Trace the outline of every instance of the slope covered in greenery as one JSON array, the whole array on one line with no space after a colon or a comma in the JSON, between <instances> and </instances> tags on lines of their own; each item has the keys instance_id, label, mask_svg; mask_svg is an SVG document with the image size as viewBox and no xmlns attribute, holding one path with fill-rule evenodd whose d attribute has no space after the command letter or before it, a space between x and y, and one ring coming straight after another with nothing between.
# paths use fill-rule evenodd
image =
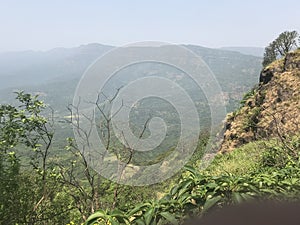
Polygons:
<instances>
[{"instance_id":1,"label":"slope covered in greenery","mask_svg":"<svg viewBox=\"0 0 300 225\"><path fill-rule=\"evenodd\" d=\"M112 211L100 210L87 219L87 224L173 224L182 223L187 218L193 215L203 216L209 211L224 207L228 205L237 204L251 200L263 201L267 199L293 201L300 199L300 146L299 121L300 109L299 105L300 65L300 50L290 53L284 58L273 63L262 71L260 79L261 83L244 97L241 108L228 116L226 126L225 138L220 150L222 153L216 156L211 165L205 171L200 171L194 167L186 166L186 171L181 176L179 184L173 186L168 193L159 199L143 203L133 208L123 211L114 210Z\"/></svg>"},{"instance_id":2,"label":"slope covered in greenery","mask_svg":"<svg viewBox=\"0 0 300 225\"><path fill-rule=\"evenodd\" d=\"M21 92L17 94L18 105L1 105L0 112L0 180L0 223L9 225L24 224L106 224L181 224L192 216L204 216L212 211L221 209L227 206L251 200L263 201L267 199L294 201L300 199L300 171L299 96L299 50L288 54L284 59L276 61L262 71L260 80L261 84L245 95L240 108L227 118L225 137L219 153L204 171L199 168L207 137L203 134L198 149L186 168L166 183L144 187L133 187L116 184L102 177L88 166L87 160L71 138L65 143L64 158L58 157L53 149L52 143L55 132L54 121L47 119L45 115L53 115L51 110L46 112L46 105L36 97ZM26 154L26 160L22 156L22 152Z\"/></svg>"}]
</instances>

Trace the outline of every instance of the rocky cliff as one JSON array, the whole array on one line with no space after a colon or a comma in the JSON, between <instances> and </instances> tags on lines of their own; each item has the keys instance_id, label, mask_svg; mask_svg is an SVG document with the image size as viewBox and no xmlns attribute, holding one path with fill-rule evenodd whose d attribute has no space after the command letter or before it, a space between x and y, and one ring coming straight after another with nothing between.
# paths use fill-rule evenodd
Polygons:
<instances>
[{"instance_id":1,"label":"rocky cliff","mask_svg":"<svg viewBox=\"0 0 300 225\"><path fill-rule=\"evenodd\" d=\"M226 130L224 134L224 140L219 151L224 152L229 151L246 143L260 139L266 139L276 137L283 139L290 135L298 134L300 131L300 49L296 50L296 51L289 53L283 58L274 62L267 67L263 69L260 75L259 85L245 95L240 109L228 115L226 121Z\"/></svg>"}]
</instances>

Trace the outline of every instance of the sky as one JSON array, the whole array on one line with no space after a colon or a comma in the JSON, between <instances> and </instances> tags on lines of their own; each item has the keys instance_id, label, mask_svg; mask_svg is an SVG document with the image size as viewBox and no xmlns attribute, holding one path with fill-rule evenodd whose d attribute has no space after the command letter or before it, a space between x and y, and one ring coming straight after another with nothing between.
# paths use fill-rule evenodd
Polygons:
<instances>
[{"instance_id":1,"label":"sky","mask_svg":"<svg viewBox=\"0 0 300 225\"><path fill-rule=\"evenodd\" d=\"M31 50L47 50L58 47L74 47L90 43L98 43L119 46L138 41L159 41L180 44L193 44L215 48L229 46L249 46L264 47L281 33L286 30L296 30L300 33L300 0L253 0L249 1L237 0L104 0L51 0L46 1L36 0L0 0L0 52Z\"/></svg>"}]
</instances>

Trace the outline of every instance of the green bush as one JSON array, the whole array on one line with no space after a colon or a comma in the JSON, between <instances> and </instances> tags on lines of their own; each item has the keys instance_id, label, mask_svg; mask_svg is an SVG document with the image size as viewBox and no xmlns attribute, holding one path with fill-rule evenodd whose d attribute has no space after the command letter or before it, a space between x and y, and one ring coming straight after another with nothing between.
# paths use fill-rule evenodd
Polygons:
<instances>
[{"instance_id":1,"label":"green bush","mask_svg":"<svg viewBox=\"0 0 300 225\"><path fill-rule=\"evenodd\" d=\"M186 166L185 170L182 174L180 182L172 187L168 194L159 200L149 201L125 211L114 211L108 212L100 211L94 214L86 221L86 225L99 224L173 224L180 223L188 217L198 215L202 215L214 209L255 199L259 200L268 199L293 201L300 198L300 162L299 157L291 153L287 147L287 143L279 145L275 140L270 141L262 141L255 143L251 143L235 152L224 156L218 156L213 163L213 165L206 170L201 172L191 166ZM240 172L233 169L234 173L226 172L221 173L217 167L218 163L220 168L224 167L224 163L227 159L229 164L242 158L248 163L247 171ZM299 137L290 138L289 147L299 153ZM256 149L244 153L253 147ZM248 156L255 155L254 159Z\"/></svg>"}]
</instances>

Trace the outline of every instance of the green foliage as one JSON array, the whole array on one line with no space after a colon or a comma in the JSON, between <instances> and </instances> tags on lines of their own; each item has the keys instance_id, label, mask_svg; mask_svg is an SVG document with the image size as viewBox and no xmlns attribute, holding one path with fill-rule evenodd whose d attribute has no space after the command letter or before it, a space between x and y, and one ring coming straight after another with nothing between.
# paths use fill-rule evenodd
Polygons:
<instances>
[{"instance_id":1,"label":"green foliage","mask_svg":"<svg viewBox=\"0 0 300 225\"><path fill-rule=\"evenodd\" d=\"M38 130L45 122L44 118L37 115L43 107L43 103L34 98L21 92L22 93L18 93L17 99L23 104L19 107L15 107L10 105L0 105L0 178L1 182L0 189L1 196L0 207L0 220L7 221L12 224L14 223L18 213L13 211L17 208L28 208L28 206L23 204L16 196L21 192L25 197L29 190L20 190L20 186L24 188L20 174L20 161L15 151L16 146L21 143L31 147L36 148L38 138L36 134ZM11 216L15 214L15 218Z\"/></svg>"},{"instance_id":2,"label":"green foliage","mask_svg":"<svg viewBox=\"0 0 300 225\"><path fill-rule=\"evenodd\" d=\"M279 36L265 48L264 58L262 63L264 67L268 65L274 61L278 58L285 56L288 52L297 47L297 43L296 39L297 39L299 35L296 31L286 31L282 33Z\"/></svg>"},{"instance_id":3,"label":"green foliage","mask_svg":"<svg viewBox=\"0 0 300 225\"><path fill-rule=\"evenodd\" d=\"M277 56L274 44L273 43L273 42L269 44L270 45L265 48L264 56L263 60L262 65L265 67L276 60L277 58Z\"/></svg>"},{"instance_id":4,"label":"green foliage","mask_svg":"<svg viewBox=\"0 0 300 225\"><path fill-rule=\"evenodd\" d=\"M193 168L188 168L189 174L183 178L181 182L171 189L170 193L160 200L155 202L149 202L142 204L131 210L118 214L121 218L126 217L126 221L131 220L130 224L162 224L171 222L172 224L179 223L188 215L196 215L205 213L210 210L230 204L236 204L256 198L271 198L280 199L288 197L291 198L299 197L300 183L300 172L299 166L287 166L282 169L274 169L261 172L257 172L242 176L236 176L230 173L218 176L214 176L196 173ZM99 222L103 220L103 215L92 223L88 220L86 224L94 224L95 221ZM127 224L122 222L117 224Z\"/></svg>"},{"instance_id":5,"label":"green foliage","mask_svg":"<svg viewBox=\"0 0 300 225\"><path fill-rule=\"evenodd\" d=\"M267 198L278 199L298 199L300 192L300 162L299 158L300 146L299 136L291 137L285 137L279 141L262 141L248 144L227 155L217 157L208 169L201 172L190 166L186 166L179 179L166 193L161 199L154 199L155 191L160 191L159 186L153 186L146 189L118 185L105 181L95 173L91 173L91 180L85 180L80 171L87 173L88 169L80 157L80 153L70 138L67 150L74 153L70 163L59 167L60 173L55 165L45 160L47 157L52 135L47 128L49 122L42 114L45 105L35 97L21 92L17 97L21 104L17 107L6 105L0 105L0 180L0 224L66 224L73 220L70 224L81 223L80 216L86 220L85 225L98 224L145 224L179 224L189 216L202 215L212 210L231 204L237 204L246 200ZM18 148L22 148L32 153L33 160L30 169L22 169L21 159L18 155ZM203 139L191 161L193 165L198 161L207 142L206 134L202 134ZM249 119L254 121L259 112L259 108L255 107ZM89 181L97 181L96 185L90 188ZM250 92L245 98L245 102L254 93ZM118 190L118 194L114 200L115 190ZM101 200L94 204L96 197ZM86 219L85 214L93 214Z\"/></svg>"},{"instance_id":6,"label":"green foliage","mask_svg":"<svg viewBox=\"0 0 300 225\"><path fill-rule=\"evenodd\" d=\"M41 114L45 108L44 102L38 100L38 96L33 96L19 92L16 97L20 104L19 106L5 105L0 105L0 202L0 224L57 224L66 223L70 220L69 215L70 210L69 205L70 200L68 196L58 195L63 188L57 181L53 169L46 163L52 138L52 134L48 129L48 120ZM27 166L26 170L22 169L21 159L17 152L21 149L33 158Z\"/></svg>"},{"instance_id":7,"label":"green foliage","mask_svg":"<svg viewBox=\"0 0 300 225\"><path fill-rule=\"evenodd\" d=\"M38 143L42 135L44 135L46 131L44 129L47 122L46 118L40 115L40 113L45 107L44 103L38 100L36 96L32 97L31 95L21 92L17 94L17 99L22 105L17 107L10 105L0 105L0 131L1 129L0 138L0 148L2 153L6 153L9 149L13 149L16 145L20 143L24 144L29 147L35 149L39 146Z\"/></svg>"},{"instance_id":8,"label":"green foliage","mask_svg":"<svg viewBox=\"0 0 300 225\"><path fill-rule=\"evenodd\" d=\"M249 171L253 171L257 169L260 165L262 158L262 149L265 149L265 141L257 141L255 142L251 142L234 150L234 151L224 154L220 154L216 155L213 161L206 170L209 174L214 175L220 175L226 172L231 173L235 175L240 175L248 173Z\"/></svg>"},{"instance_id":9,"label":"green foliage","mask_svg":"<svg viewBox=\"0 0 300 225\"><path fill-rule=\"evenodd\" d=\"M99 210L96 212L87 219L86 223L89 224L93 225L96 224L109 224L113 225L120 224L128 224L129 222L128 217L118 210L113 210L109 212L107 211L101 210Z\"/></svg>"},{"instance_id":10,"label":"green foliage","mask_svg":"<svg viewBox=\"0 0 300 225\"><path fill-rule=\"evenodd\" d=\"M274 141L261 141L254 144L250 144L234 153L227 155L218 157L213 164L216 164L210 167L205 171L200 172L196 169L190 166L186 166L180 182L172 187L164 197L159 200L145 202L127 210L122 211L118 211L118 217L125 218L123 222L118 222L117 218L113 218L114 222L106 223L107 224L175 224L180 223L189 216L202 215L212 210L223 207L230 204L236 204L254 199L296 200L300 198L300 163L299 156L285 157L285 162L281 167L277 167L277 163L282 161L277 157L283 152L287 153L289 151L284 144L277 147L278 143ZM233 163L241 159L244 159L246 170L242 172L228 167L231 171L227 172L223 170L223 172L216 168L219 162L219 167L224 168L222 162ZM100 224L109 215L115 215L111 212L106 212L106 214L95 214L90 217L94 219L86 220L86 225L95 224ZM299 145L299 137L293 137L289 146L294 147L295 151L300 152ZM266 156L277 162L272 164L265 164ZM278 152L280 147L280 153Z\"/></svg>"},{"instance_id":11,"label":"green foliage","mask_svg":"<svg viewBox=\"0 0 300 225\"><path fill-rule=\"evenodd\" d=\"M299 157L300 149L300 136L295 136L293 137L285 138L284 142L279 142L278 140L275 144L271 144L267 143L265 147L266 151L262 154L262 167L272 167L281 168L285 167L288 163L296 161Z\"/></svg>"},{"instance_id":12,"label":"green foliage","mask_svg":"<svg viewBox=\"0 0 300 225\"><path fill-rule=\"evenodd\" d=\"M247 101L249 99L255 95L256 93L256 88L252 88L252 89L244 94L243 98L240 103L242 105L244 105Z\"/></svg>"},{"instance_id":13,"label":"green foliage","mask_svg":"<svg viewBox=\"0 0 300 225\"><path fill-rule=\"evenodd\" d=\"M254 133L257 129L257 124L259 121L259 117L261 110L261 108L259 107L253 107L249 112L243 124L243 128L246 132L250 131L254 131Z\"/></svg>"},{"instance_id":14,"label":"green foliage","mask_svg":"<svg viewBox=\"0 0 300 225\"><path fill-rule=\"evenodd\" d=\"M298 31L294 31L288 32L290 31L286 31L282 33L281 33L277 39L275 40L274 45L276 52L282 56L283 56L294 48L297 47L297 43L296 40L299 36L297 32Z\"/></svg>"}]
</instances>

